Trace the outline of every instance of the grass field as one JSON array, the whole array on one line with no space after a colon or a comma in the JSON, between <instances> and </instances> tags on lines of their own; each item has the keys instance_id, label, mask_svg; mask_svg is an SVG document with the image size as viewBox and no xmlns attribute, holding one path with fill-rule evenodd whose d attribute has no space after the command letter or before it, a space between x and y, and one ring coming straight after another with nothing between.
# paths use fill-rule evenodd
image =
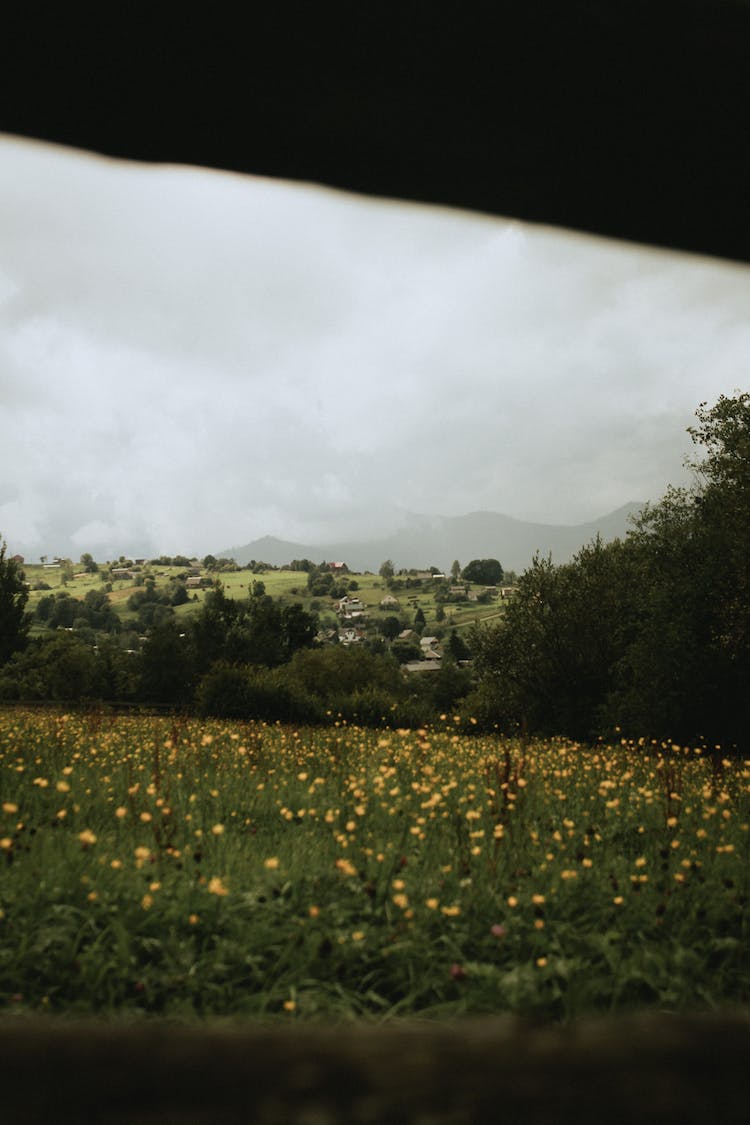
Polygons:
<instances>
[{"instance_id":1,"label":"grass field","mask_svg":"<svg viewBox=\"0 0 750 1125\"><path fill-rule=\"evenodd\" d=\"M188 1020L209 1016L379 1020L506 1012L564 1021L583 1015L639 1009L698 1011L746 1003L750 997L748 926L750 763L669 745L585 747L559 742L530 744L454 734L450 715L435 731L376 732L352 727L306 729L147 716L71 715L15 709L0 713L0 1013L157 1014Z\"/></svg>"},{"instance_id":2,"label":"grass field","mask_svg":"<svg viewBox=\"0 0 750 1125\"><path fill-rule=\"evenodd\" d=\"M330 598L312 598L309 593L306 573L277 568L257 575L247 570L226 571L214 576L221 582L227 597L234 599L247 599L255 581L262 582L268 595L284 603L297 602L309 611L316 610L324 627L338 624ZM371 625L391 613L403 616L405 623L411 623L418 609L422 610L426 620L426 636L439 627L436 617L437 604L432 592L417 587L398 592L399 609L380 612L379 603L389 591L383 578L373 574L350 575L358 584L353 594L363 602L368 611ZM27 608L33 612L42 597L64 591L74 598L83 599L88 591L102 589L101 575L78 572L64 584L62 569L45 570L40 564L23 567L31 589ZM468 601L446 605L442 628L464 630L474 622L498 618L503 613L502 603L480 604ZM125 627L132 627L137 615L128 609L127 602L136 589L136 578L113 580L109 600ZM185 576L185 568L153 565L142 572L154 579L157 589L166 589L173 578ZM194 613L204 601L208 589L190 590L190 601L175 608L177 619L184 619ZM43 625L34 625L35 636L47 632ZM34 585L40 581L47 583L48 590L35 590Z\"/></svg>"}]
</instances>

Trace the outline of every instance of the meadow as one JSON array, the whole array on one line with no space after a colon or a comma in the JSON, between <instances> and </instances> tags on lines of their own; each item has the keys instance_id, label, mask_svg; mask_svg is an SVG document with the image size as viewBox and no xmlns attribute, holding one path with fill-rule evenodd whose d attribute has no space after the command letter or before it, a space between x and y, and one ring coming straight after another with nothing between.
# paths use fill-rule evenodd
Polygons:
<instances>
[{"instance_id":1,"label":"meadow","mask_svg":"<svg viewBox=\"0 0 750 1125\"><path fill-rule=\"evenodd\" d=\"M750 998L749 910L750 763L706 748L634 742L589 747L558 740L531 742L457 733L451 714L430 730L373 731L341 723L322 729L148 715L74 714L13 708L0 712L0 1012L131 1017L158 1015L188 1021L208 1017L259 1017L282 1021L423 1018L504 1012L565 1022L586 1015L643 1010L694 1012L745 1005Z\"/></svg>"},{"instance_id":2,"label":"meadow","mask_svg":"<svg viewBox=\"0 0 750 1125\"><path fill-rule=\"evenodd\" d=\"M307 612L317 611L322 627L338 625L331 598L312 596L308 590L306 573L277 567L254 574L246 569L221 571L217 576L228 599L244 601L249 597L255 582L262 582L267 594L282 604L300 604ZM65 581L62 569L48 570L39 565L26 564L23 571L31 587L27 608L33 612L43 596L64 592L81 601L90 590L102 590L102 574L79 572ZM433 590L416 587L398 592L398 609L388 611L403 616L405 625L412 622L417 611L421 609L430 633L442 625L436 618L437 604ZM447 605L442 627L465 631L476 621L496 619L502 614L502 607L494 600L489 606L466 600ZM386 582L378 575L353 573L347 576L357 583L352 595L361 600L370 616L370 625L375 624L388 614L379 610L379 603L389 591ZM139 588L136 581L144 576L139 572L136 577L112 580L109 601L125 628L132 627L137 616L127 606L128 599ZM154 581L157 590L166 591L173 580L185 577L184 566L147 566L144 573ZM178 620L189 618L204 604L209 587L190 591L190 601L174 608ZM39 636L47 631L42 624L32 626L32 633ZM48 589L37 589L38 582L43 582Z\"/></svg>"}]
</instances>

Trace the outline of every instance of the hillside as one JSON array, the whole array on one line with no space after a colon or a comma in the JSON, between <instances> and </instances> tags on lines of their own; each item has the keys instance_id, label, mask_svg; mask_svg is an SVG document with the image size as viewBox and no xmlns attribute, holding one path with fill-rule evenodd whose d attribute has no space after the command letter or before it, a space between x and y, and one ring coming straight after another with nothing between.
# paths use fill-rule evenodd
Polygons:
<instances>
[{"instance_id":1,"label":"hillside","mask_svg":"<svg viewBox=\"0 0 750 1125\"><path fill-rule=\"evenodd\" d=\"M566 562L598 533L605 542L624 536L628 530L630 517L643 507L638 503L630 503L596 520L578 525L551 525L526 522L493 512L477 512L457 517L449 517L414 515L400 528L387 536L365 541L341 541L316 544L303 544L267 536L217 552L218 557L231 557L243 565L253 559L282 566L294 559L310 558L313 562L341 560L355 571L376 571L384 560L390 558L397 568L425 567L434 565L447 570L455 558L465 564L473 558L497 557L505 569L521 571L527 567L537 551L543 556L551 555L556 564Z\"/></svg>"}]
</instances>

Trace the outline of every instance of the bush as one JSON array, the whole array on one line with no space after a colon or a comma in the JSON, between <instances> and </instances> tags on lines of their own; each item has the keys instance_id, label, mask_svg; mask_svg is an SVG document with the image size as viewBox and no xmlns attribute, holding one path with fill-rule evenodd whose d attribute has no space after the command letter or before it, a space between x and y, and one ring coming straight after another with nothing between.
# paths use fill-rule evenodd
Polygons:
<instances>
[{"instance_id":1,"label":"bush","mask_svg":"<svg viewBox=\"0 0 750 1125\"><path fill-rule=\"evenodd\" d=\"M314 723L323 720L322 709L315 699L295 685L286 681L282 672L254 666L231 665L222 662L213 666L200 682L195 695L196 707L200 715L224 718L255 719L301 723Z\"/></svg>"}]
</instances>

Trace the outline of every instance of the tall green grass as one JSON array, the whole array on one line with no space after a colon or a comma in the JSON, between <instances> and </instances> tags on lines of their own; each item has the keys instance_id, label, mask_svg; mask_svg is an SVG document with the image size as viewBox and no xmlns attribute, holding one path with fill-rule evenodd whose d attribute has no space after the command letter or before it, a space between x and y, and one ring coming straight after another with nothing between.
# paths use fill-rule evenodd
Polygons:
<instances>
[{"instance_id":1,"label":"tall green grass","mask_svg":"<svg viewBox=\"0 0 750 1125\"><path fill-rule=\"evenodd\" d=\"M565 1021L584 1014L638 1009L697 1010L746 1003L750 997L748 938L750 763L683 746L632 744L588 748L555 740L531 744L457 734L450 715L434 730L379 732L342 725L318 729L135 716L40 714L18 710L0 713L0 1010L119 1015L160 1014L183 1019L210 1016L349 1019L507 1012Z\"/></svg>"}]
</instances>

